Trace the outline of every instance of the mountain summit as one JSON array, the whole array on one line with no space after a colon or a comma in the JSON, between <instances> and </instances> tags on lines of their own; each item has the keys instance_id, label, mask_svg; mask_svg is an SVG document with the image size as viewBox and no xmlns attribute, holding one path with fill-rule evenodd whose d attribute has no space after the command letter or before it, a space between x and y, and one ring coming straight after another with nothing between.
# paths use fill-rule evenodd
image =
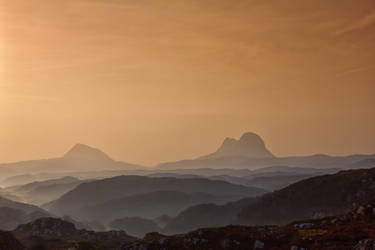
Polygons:
<instances>
[{"instance_id":1,"label":"mountain summit","mask_svg":"<svg viewBox=\"0 0 375 250\"><path fill-rule=\"evenodd\" d=\"M73 159L87 160L112 161L112 159L106 154L100 150L83 144L77 144L72 148L66 153L65 152L64 158Z\"/></svg>"},{"instance_id":2,"label":"mountain summit","mask_svg":"<svg viewBox=\"0 0 375 250\"><path fill-rule=\"evenodd\" d=\"M252 158L270 158L275 157L266 147L264 142L260 136L254 133L248 132L241 136L239 140L231 138L226 138L220 148L215 152L209 155L201 157L204 158L212 158L231 157L235 157L242 156Z\"/></svg>"},{"instance_id":3,"label":"mountain summit","mask_svg":"<svg viewBox=\"0 0 375 250\"><path fill-rule=\"evenodd\" d=\"M143 167L139 165L114 160L101 150L82 144L77 144L61 157L47 159L26 161L4 164L0 164L0 169L13 169L13 174L26 174L47 173L61 173L66 172L70 174L72 172L81 172L102 171L143 169ZM32 180L35 177L31 177Z\"/></svg>"}]
</instances>

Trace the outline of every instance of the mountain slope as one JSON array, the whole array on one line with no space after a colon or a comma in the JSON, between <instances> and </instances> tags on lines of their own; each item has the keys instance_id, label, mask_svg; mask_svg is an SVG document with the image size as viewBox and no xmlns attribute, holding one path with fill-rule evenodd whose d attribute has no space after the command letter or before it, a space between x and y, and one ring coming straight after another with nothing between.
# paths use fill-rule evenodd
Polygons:
<instances>
[{"instance_id":1,"label":"mountain slope","mask_svg":"<svg viewBox=\"0 0 375 250\"><path fill-rule=\"evenodd\" d=\"M153 192L160 191L174 191L188 193L204 193L216 196L227 196L233 199L238 199L244 197L249 197L263 194L265 191L261 189L232 184L222 181L217 181L200 178L196 179L159 178L154 178L138 176L120 176L111 178L84 183L80 185L57 200L48 205L50 211L57 214L66 215L84 215L83 207L97 205L111 200L124 198L128 196Z\"/></svg>"},{"instance_id":2,"label":"mountain slope","mask_svg":"<svg viewBox=\"0 0 375 250\"><path fill-rule=\"evenodd\" d=\"M0 229L5 230L12 230L18 225L22 223L26 223L41 217L47 216L49 215L47 212L36 206L31 205L23 203L17 202L1 197L0 198Z\"/></svg>"},{"instance_id":3,"label":"mountain slope","mask_svg":"<svg viewBox=\"0 0 375 250\"><path fill-rule=\"evenodd\" d=\"M22 210L8 207L0 207L0 229L3 230L12 230L16 228L17 226L21 224L30 222L35 220L39 218L48 216L50 215L46 212L34 212L28 213Z\"/></svg>"},{"instance_id":4,"label":"mountain slope","mask_svg":"<svg viewBox=\"0 0 375 250\"><path fill-rule=\"evenodd\" d=\"M39 205L49 202L58 198L65 193L73 189L81 183L84 182L76 178L71 177L67 176L68 177L63 177L58 179L54 179L45 181L39 181L19 186L12 186L5 189L8 192L19 197L24 201L28 203Z\"/></svg>"},{"instance_id":5,"label":"mountain slope","mask_svg":"<svg viewBox=\"0 0 375 250\"><path fill-rule=\"evenodd\" d=\"M27 213L38 212L43 212L45 211L36 206L19 202L17 202L1 197L0 198L0 207L7 207L17 209L19 209Z\"/></svg>"},{"instance_id":6,"label":"mountain slope","mask_svg":"<svg viewBox=\"0 0 375 250\"><path fill-rule=\"evenodd\" d=\"M238 213L256 200L256 198L248 198L237 201L228 203L224 205L208 204L201 204L194 206L188 208L184 210L175 217L170 219L166 224L166 225L161 231L167 234L185 233L189 231L194 230L198 228L213 227L224 226L228 225L232 223L236 220Z\"/></svg>"},{"instance_id":7,"label":"mountain slope","mask_svg":"<svg viewBox=\"0 0 375 250\"><path fill-rule=\"evenodd\" d=\"M257 187L262 188L269 191L273 191L278 190L297 182L317 175L319 174L292 174L288 175L282 174L279 175L277 174L270 176L261 176L252 178L247 182L250 184Z\"/></svg>"},{"instance_id":8,"label":"mountain slope","mask_svg":"<svg viewBox=\"0 0 375 250\"><path fill-rule=\"evenodd\" d=\"M108 222L115 219L126 217L140 217L152 219L164 215L174 216L182 210L186 208L197 204L210 202L215 203L224 203L234 198L230 196L217 196L205 193L187 193L176 191L154 191L156 192L143 193L112 200L96 205L83 207L84 213L79 217L93 221Z\"/></svg>"},{"instance_id":9,"label":"mountain slope","mask_svg":"<svg viewBox=\"0 0 375 250\"><path fill-rule=\"evenodd\" d=\"M212 170L211 175L207 176L202 176L190 174L178 174L179 171L176 170L172 173L164 172L148 175L154 177L170 177L186 179L187 178L204 178L214 180L220 180L235 184L253 187L256 187L271 191L277 190L285 187L298 181L312 177L326 174L335 173L339 171L339 169L320 169L302 168L292 167L279 166L273 167L259 169L252 171L248 171L245 176L238 177L231 175L237 173L234 171L228 171L228 174L215 175L215 173L220 174L220 170ZM192 170L190 172L198 172L203 169L198 169L196 171ZM189 171L187 170L180 170L183 171Z\"/></svg>"},{"instance_id":10,"label":"mountain slope","mask_svg":"<svg viewBox=\"0 0 375 250\"><path fill-rule=\"evenodd\" d=\"M372 200L375 195L375 168L369 169L342 171L336 174L314 177L291 185L281 190L266 194L250 205L241 212L238 219L239 222L253 225L268 224L284 224L294 220L317 218L336 214L352 208L357 205Z\"/></svg>"},{"instance_id":11,"label":"mountain slope","mask_svg":"<svg viewBox=\"0 0 375 250\"><path fill-rule=\"evenodd\" d=\"M69 159L67 158L76 159L80 159L92 161L110 162L113 161L109 156L100 150L83 144L78 143L72 148L67 152L65 153L63 157Z\"/></svg>"},{"instance_id":12,"label":"mountain slope","mask_svg":"<svg viewBox=\"0 0 375 250\"><path fill-rule=\"evenodd\" d=\"M33 175L29 174L21 174L19 175L14 175L2 180L1 185L5 187L20 185L23 185L35 181L35 177Z\"/></svg>"},{"instance_id":13,"label":"mountain slope","mask_svg":"<svg viewBox=\"0 0 375 250\"><path fill-rule=\"evenodd\" d=\"M280 224L285 224L295 220L315 218L340 213L352 208L356 205L370 201L375 197L375 168L373 169L343 171L335 174L319 176L300 181L281 190L266 194L260 197L249 199L244 199L237 202L233 202L220 206L212 204L204 204L190 207L184 210L177 216L171 219L167 224L163 231L168 234L175 233L182 233L202 227L208 227L223 226L231 224L247 224L251 225Z\"/></svg>"},{"instance_id":14,"label":"mountain slope","mask_svg":"<svg viewBox=\"0 0 375 250\"><path fill-rule=\"evenodd\" d=\"M9 187L6 188L7 191L14 192L23 193L27 193L37 188L54 184L66 184L73 183L79 181L79 179L72 177L68 176L57 179L52 179L44 181L37 181L22 185L13 186Z\"/></svg>"}]
</instances>

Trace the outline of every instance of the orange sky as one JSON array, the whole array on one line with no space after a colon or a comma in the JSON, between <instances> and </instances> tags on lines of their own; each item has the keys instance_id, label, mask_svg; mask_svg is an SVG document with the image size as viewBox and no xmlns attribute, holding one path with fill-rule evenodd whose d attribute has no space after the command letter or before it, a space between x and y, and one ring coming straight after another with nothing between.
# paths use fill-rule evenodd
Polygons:
<instances>
[{"instance_id":1,"label":"orange sky","mask_svg":"<svg viewBox=\"0 0 375 250\"><path fill-rule=\"evenodd\" d=\"M287 1L273 0L167 0L163 1L149 0L0 0L0 162L60 156L77 142L100 148L116 159L150 165L160 162L194 157L214 151L225 137L239 137L244 131L252 131L261 135L272 152L278 156L321 153L335 154L375 153L375 2L371 0L291 0Z\"/></svg>"}]
</instances>

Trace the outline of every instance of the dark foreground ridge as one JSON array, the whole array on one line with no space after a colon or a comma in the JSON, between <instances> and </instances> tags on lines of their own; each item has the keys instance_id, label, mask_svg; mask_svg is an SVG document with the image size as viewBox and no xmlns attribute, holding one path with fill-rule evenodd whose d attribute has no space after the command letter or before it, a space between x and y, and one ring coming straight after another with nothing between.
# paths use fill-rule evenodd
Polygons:
<instances>
[{"instance_id":1,"label":"dark foreground ridge","mask_svg":"<svg viewBox=\"0 0 375 250\"><path fill-rule=\"evenodd\" d=\"M185 234L170 236L166 236L156 233L150 233L146 235L144 239L128 244L123 245L119 250L156 250L165 249L169 250L190 249L202 250L211 249L225 249L246 250L250 249L279 250L294 250L349 249L357 250L366 249L375 249L375 202L371 202L360 207L346 214L315 220L310 220L295 222L283 227L275 226L258 226L254 227L238 226L229 226L217 228L213 228L199 229L189 233Z\"/></svg>"},{"instance_id":2,"label":"dark foreground ridge","mask_svg":"<svg viewBox=\"0 0 375 250\"><path fill-rule=\"evenodd\" d=\"M148 233L142 240L128 235L123 231L96 232L76 229L72 223L57 218L42 218L30 223L21 225L15 230L11 232L0 232L0 250L36 249L73 250L95 250L99 249L106 250L174 250L187 249L204 250L211 249L215 250L226 249L242 250L253 249L276 250L319 250L317 249L375 250L375 200L344 214L312 220L297 221L284 226L231 226L212 228L202 228L189 233L169 236L162 235L158 233Z\"/></svg>"},{"instance_id":3,"label":"dark foreground ridge","mask_svg":"<svg viewBox=\"0 0 375 250\"><path fill-rule=\"evenodd\" d=\"M104 250L115 249L123 244L127 242L133 241L137 238L128 235L123 231L119 231L97 232L85 230L78 230L72 223L56 218L42 218L30 223L18 226L13 232L14 236L28 249L54 249L58 250L67 249L102 249Z\"/></svg>"},{"instance_id":4,"label":"dark foreground ridge","mask_svg":"<svg viewBox=\"0 0 375 250\"><path fill-rule=\"evenodd\" d=\"M21 250L25 249L23 245L17 240L15 238L10 232L0 231L0 250Z\"/></svg>"}]
</instances>

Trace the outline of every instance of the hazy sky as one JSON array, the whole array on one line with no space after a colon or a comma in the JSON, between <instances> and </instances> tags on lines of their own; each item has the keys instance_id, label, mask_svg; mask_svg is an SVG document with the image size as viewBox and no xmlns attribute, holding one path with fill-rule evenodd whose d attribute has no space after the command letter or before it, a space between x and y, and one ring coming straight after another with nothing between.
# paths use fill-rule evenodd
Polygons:
<instances>
[{"instance_id":1,"label":"hazy sky","mask_svg":"<svg viewBox=\"0 0 375 250\"><path fill-rule=\"evenodd\" d=\"M116 159L150 165L159 162L200 156L216 149L225 137L239 137L244 131L252 131L261 135L272 152L278 156L320 153L336 154L375 153L375 0L369 0L92 0L0 0L0 162L52 157L61 155L77 142L100 148Z\"/></svg>"}]
</instances>

